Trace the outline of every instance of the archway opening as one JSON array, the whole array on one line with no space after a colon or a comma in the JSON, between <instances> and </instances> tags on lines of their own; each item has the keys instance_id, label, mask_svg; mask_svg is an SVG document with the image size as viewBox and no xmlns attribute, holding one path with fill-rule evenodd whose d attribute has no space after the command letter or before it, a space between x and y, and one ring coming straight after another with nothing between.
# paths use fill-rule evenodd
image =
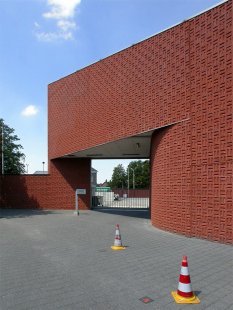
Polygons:
<instances>
[{"instance_id":1,"label":"archway opening","mask_svg":"<svg viewBox=\"0 0 233 310\"><path fill-rule=\"evenodd\" d=\"M150 164L149 159L136 159L134 158L125 160L121 159L115 160L92 160L91 178L92 208L105 208L118 209L143 210L149 210L150 202Z\"/></svg>"}]
</instances>

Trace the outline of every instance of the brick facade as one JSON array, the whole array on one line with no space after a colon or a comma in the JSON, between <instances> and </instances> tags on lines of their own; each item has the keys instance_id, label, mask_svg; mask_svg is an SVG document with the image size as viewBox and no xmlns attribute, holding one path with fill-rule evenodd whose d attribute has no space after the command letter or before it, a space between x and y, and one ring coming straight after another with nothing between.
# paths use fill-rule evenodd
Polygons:
<instances>
[{"instance_id":1,"label":"brick facade","mask_svg":"<svg viewBox=\"0 0 233 310\"><path fill-rule=\"evenodd\" d=\"M232 130L232 31L232 2L230 1L225 4L200 16L198 19L194 19L190 24L190 72L191 70L190 82L191 143L191 189L192 199L191 203L192 219L192 235L223 241L233 241L232 230L233 225L232 206L232 161L233 157L232 146L233 141Z\"/></svg>"},{"instance_id":2,"label":"brick facade","mask_svg":"<svg viewBox=\"0 0 233 310\"><path fill-rule=\"evenodd\" d=\"M49 85L49 157L54 159L67 153L77 151L119 139L185 119L190 118L190 93L188 89L190 85L189 77L190 73L189 50L189 23L184 23L179 26L175 27L109 57Z\"/></svg>"},{"instance_id":3,"label":"brick facade","mask_svg":"<svg viewBox=\"0 0 233 310\"><path fill-rule=\"evenodd\" d=\"M160 228L167 230L185 234L190 237L191 233L192 222L191 209L191 163L190 140L190 121L185 121L178 124L163 128L155 132L152 138L151 153L151 214L152 224Z\"/></svg>"},{"instance_id":4,"label":"brick facade","mask_svg":"<svg viewBox=\"0 0 233 310\"><path fill-rule=\"evenodd\" d=\"M160 228L192 236L233 243L232 226L233 222L232 213L232 83L232 1L230 0L206 12L72 74L49 85L48 101L49 99L48 113L50 176L33 181L30 177L20 177L27 186L30 197L34 197L42 208L69 208L75 188L78 184L89 189L90 163L88 159L75 159L71 161L58 158L70 153L79 151L154 129L151 144L151 216L152 224ZM47 197L36 190L37 182L48 191ZM87 194L82 207L90 208ZM77 168L78 174L73 174L73 168ZM9 177L9 183L17 177Z\"/></svg>"},{"instance_id":5,"label":"brick facade","mask_svg":"<svg viewBox=\"0 0 233 310\"><path fill-rule=\"evenodd\" d=\"M83 196L79 195L79 205L80 209L90 209L90 159L80 159L79 161L72 159L57 159L50 162L50 175L10 176L4 176L4 181L2 187L2 191L4 194L2 197L1 205L10 208L59 209L75 209L75 188L87 188L87 195Z\"/></svg>"},{"instance_id":6,"label":"brick facade","mask_svg":"<svg viewBox=\"0 0 233 310\"><path fill-rule=\"evenodd\" d=\"M189 21L189 36L188 71L186 88L187 104L189 111L189 120L169 128L160 130L158 135L155 131L152 141L151 156L152 164L151 181L152 195L151 199L152 223L161 228L193 236L201 237L226 242L233 242L232 229L233 225L232 186L232 144L233 140L232 133L232 4L230 1L225 4L207 12Z\"/></svg>"}]
</instances>

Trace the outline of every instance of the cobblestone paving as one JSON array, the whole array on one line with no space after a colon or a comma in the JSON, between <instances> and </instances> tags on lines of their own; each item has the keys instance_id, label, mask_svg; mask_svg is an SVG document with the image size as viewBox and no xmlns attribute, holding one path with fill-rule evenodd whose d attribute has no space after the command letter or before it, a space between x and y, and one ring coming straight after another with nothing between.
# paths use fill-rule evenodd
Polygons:
<instances>
[{"instance_id":1,"label":"cobblestone paving","mask_svg":"<svg viewBox=\"0 0 233 310\"><path fill-rule=\"evenodd\" d=\"M233 309L233 246L182 236L161 231L151 226L146 211L134 211L106 210L84 211L77 217L70 211L48 211L0 210L0 310L25 310L29 309L42 310L72 309L83 310L104 310L111 309L115 310L154 309L158 310L197 309L219 310ZM176 305L171 296L171 291L177 289L182 255L187 255L193 290L197 293L201 301L200 305ZM123 242L128 248L124 251L112 251L110 247L113 243L116 223L120 225ZM146 305L139 299L145 296L150 297L154 301Z\"/></svg>"}]
</instances>

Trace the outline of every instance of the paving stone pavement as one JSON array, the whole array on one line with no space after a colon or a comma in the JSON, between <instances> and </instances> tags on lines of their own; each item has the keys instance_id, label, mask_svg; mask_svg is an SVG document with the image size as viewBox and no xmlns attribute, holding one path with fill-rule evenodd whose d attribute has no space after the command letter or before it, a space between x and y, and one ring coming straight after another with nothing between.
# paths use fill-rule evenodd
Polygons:
<instances>
[{"instance_id":1,"label":"paving stone pavement","mask_svg":"<svg viewBox=\"0 0 233 310\"><path fill-rule=\"evenodd\" d=\"M151 226L146 211L95 210L81 212L79 216L74 216L72 211L52 211L0 210L0 310L55 310L59 309L98 310L115 310L154 309L158 310L199 309L218 310L233 309L233 246L182 236L161 231ZM176 305L171 296L171 291L177 289L182 255L187 255L193 290L197 293L201 301L200 305ZM120 225L122 240L127 249L119 252L110 250L114 240L115 228L116 223ZM145 296L150 297L154 301L148 304L143 304L139 299Z\"/></svg>"}]
</instances>

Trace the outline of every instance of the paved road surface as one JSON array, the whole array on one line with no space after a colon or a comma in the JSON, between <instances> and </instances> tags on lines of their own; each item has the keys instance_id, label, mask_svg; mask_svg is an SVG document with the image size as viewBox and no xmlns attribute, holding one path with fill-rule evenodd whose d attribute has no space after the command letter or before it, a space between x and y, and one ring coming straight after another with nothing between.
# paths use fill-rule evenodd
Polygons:
<instances>
[{"instance_id":1,"label":"paved road surface","mask_svg":"<svg viewBox=\"0 0 233 310\"><path fill-rule=\"evenodd\" d=\"M0 310L50 310L64 309L91 310L121 310L154 309L158 310L197 309L219 310L233 309L233 246L185 237L161 231L151 226L146 211L132 211L110 210L83 211L79 217L75 217L71 211L56 212L20 211L12 210L0 212ZM171 297L170 292L177 289L181 260L183 254L188 256L193 290L197 292L201 301L201 305L176 305ZM125 251L115 252L110 248L113 243L116 223L120 224L123 243L128 247ZM149 304L143 304L139 299L145 296L155 300Z\"/></svg>"}]
</instances>

